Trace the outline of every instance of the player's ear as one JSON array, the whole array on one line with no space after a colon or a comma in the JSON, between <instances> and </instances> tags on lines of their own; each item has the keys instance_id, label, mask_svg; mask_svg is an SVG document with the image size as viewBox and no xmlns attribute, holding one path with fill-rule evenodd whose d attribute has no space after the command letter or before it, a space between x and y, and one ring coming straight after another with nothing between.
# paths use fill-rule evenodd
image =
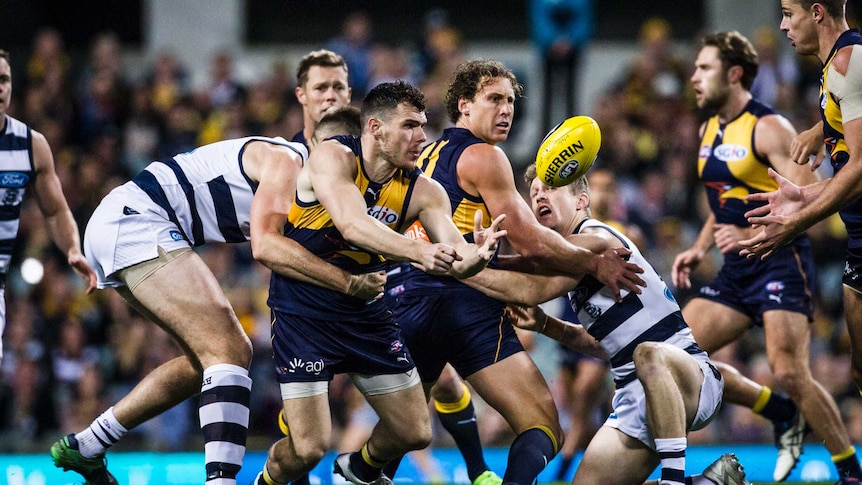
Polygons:
<instances>
[{"instance_id":1,"label":"player's ear","mask_svg":"<svg viewBox=\"0 0 862 485\"><path fill-rule=\"evenodd\" d=\"M743 74L743 68L738 65L733 65L728 70L728 75L729 81L734 82L739 82Z\"/></svg>"},{"instance_id":2,"label":"player's ear","mask_svg":"<svg viewBox=\"0 0 862 485\"><path fill-rule=\"evenodd\" d=\"M298 87L295 87L295 95L297 99L301 105L304 105L306 101L304 89L300 86L296 86Z\"/></svg>"},{"instance_id":3,"label":"player's ear","mask_svg":"<svg viewBox=\"0 0 862 485\"><path fill-rule=\"evenodd\" d=\"M466 99L462 97L458 99L458 109L460 113L464 116L469 116L470 112L469 100Z\"/></svg>"},{"instance_id":4,"label":"player's ear","mask_svg":"<svg viewBox=\"0 0 862 485\"><path fill-rule=\"evenodd\" d=\"M578 197L576 204L576 210L581 211L579 210L584 210L589 207L590 203L590 199L588 193L582 192Z\"/></svg>"},{"instance_id":5,"label":"player's ear","mask_svg":"<svg viewBox=\"0 0 862 485\"><path fill-rule=\"evenodd\" d=\"M382 124L380 120L374 117L370 117L367 123L367 127L370 133L375 137L379 135L381 126Z\"/></svg>"}]
</instances>

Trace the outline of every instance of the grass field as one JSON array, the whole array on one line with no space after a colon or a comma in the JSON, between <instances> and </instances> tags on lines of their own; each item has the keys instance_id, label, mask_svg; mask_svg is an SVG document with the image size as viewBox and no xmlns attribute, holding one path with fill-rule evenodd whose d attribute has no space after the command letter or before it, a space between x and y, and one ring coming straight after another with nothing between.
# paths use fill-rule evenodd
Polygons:
<instances>
[{"instance_id":1,"label":"grass field","mask_svg":"<svg viewBox=\"0 0 862 485\"><path fill-rule=\"evenodd\" d=\"M122 485L199 485L204 475L203 453L112 452L108 454L109 468ZM686 454L687 474L698 473L723 453L733 452L740 458L749 480L756 485L771 485L776 450L770 445L727 445L723 446L690 446ZM396 484L464 485L468 483L465 468L457 449L433 449L429 459L420 460L410 455L403 461L395 480ZM0 454L0 484L13 485L58 485L79 484L84 481L76 474L64 472L54 467L47 452L43 454ZM802 459L790 476L787 484L816 484L833 485L838 478L828 453L821 444L807 444ZM243 485L249 484L261 469L267 456L264 450L254 450L247 453L237 481ZM336 453L329 453L311 473L310 478L312 485L336 484L341 485L345 483L340 476L332 476L332 465ZM505 468L508 450L504 448L488 448L485 453L487 462L493 470L502 475ZM559 462L554 459L539 477L538 483L569 485L570 481L554 482ZM568 477L569 481L577 463L573 463ZM652 478L657 478L659 473L654 473Z\"/></svg>"}]
</instances>

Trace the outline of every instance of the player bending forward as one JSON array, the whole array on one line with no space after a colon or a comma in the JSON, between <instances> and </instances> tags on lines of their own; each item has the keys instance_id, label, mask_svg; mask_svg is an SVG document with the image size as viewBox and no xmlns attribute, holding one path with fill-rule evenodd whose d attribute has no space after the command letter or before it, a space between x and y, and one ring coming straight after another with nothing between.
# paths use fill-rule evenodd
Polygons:
<instances>
[{"instance_id":1,"label":"player bending forward","mask_svg":"<svg viewBox=\"0 0 862 485\"><path fill-rule=\"evenodd\" d=\"M705 428L720 407L723 384L721 375L695 341L671 292L631 240L607 225L590 218L588 186L583 176L568 187L550 188L536 178L535 167L530 167L526 178L531 184L530 196L533 212L540 223L568 237L569 242L596 252L621 247L631 250L630 261L645 269L642 278L648 283L640 295L623 289L621 302L617 303L612 292L593 277L543 276L507 271L487 269L465 282L490 296L519 305L533 306L566 293L582 326L562 321L535 310L513 307L513 319L519 327L540 332L582 352L610 359L616 389L613 400L613 413L589 443L572 484L602 483L606 485L641 484L657 465L661 465L661 484L685 484L685 455L688 431ZM703 474L691 477L693 485L728 484L747 484L743 469L734 455L725 454L704 470Z\"/></svg>"}]
</instances>

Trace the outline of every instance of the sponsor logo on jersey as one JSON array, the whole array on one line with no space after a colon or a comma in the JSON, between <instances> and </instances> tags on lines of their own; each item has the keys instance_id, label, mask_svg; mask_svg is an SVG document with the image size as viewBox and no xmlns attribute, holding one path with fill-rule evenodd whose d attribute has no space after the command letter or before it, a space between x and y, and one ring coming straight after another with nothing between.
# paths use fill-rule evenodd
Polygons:
<instances>
[{"instance_id":1,"label":"sponsor logo on jersey","mask_svg":"<svg viewBox=\"0 0 862 485\"><path fill-rule=\"evenodd\" d=\"M30 179L30 178L27 174L18 172L7 172L0 174L0 187L9 188L20 188L26 186Z\"/></svg>"},{"instance_id":2,"label":"sponsor logo on jersey","mask_svg":"<svg viewBox=\"0 0 862 485\"><path fill-rule=\"evenodd\" d=\"M390 350L389 348L390 353L395 353L403 351L404 346L403 345L402 341L398 340L396 340L390 343Z\"/></svg>"},{"instance_id":3,"label":"sponsor logo on jersey","mask_svg":"<svg viewBox=\"0 0 862 485\"><path fill-rule=\"evenodd\" d=\"M381 222L388 225L396 224L399 218L398 214L393 210L387 207L383 206L374 206L367 209L368 214Z\"/></svg>"},{"instance_id":4,"label":"sponsor logo on jersey","mask_svg":"<svg viewBox=\"0 0 862 485\"><path fill-rule=\"evenodd\" d=\"M590 302L588 302L583 306L583 311L587 313L591 318L596 319L600 317L602 313L601 308Z\"/></svg>"},{"instance_id":5,"label":"sponsor logo on jersey","mask_svg":"<svg viewBox=\"0 0 862 485\"><path fill-rule=\"evenodd\" d=\"M169 233L170 237L175 241L180 241L184 239L180 231L171 230Z\"/></svg>"},{"instance_id":6,"label":"sponsor logo on jersey","mask_svg":"<svg viewBox=\"0 0 862 485\"><path fill-rule=\"evenodd\" d=\"M716 158L725 162L731 162L741 160L748 156L749 152L748 149L742 146L733 144L722 144L715 148L713 153Z\"/></svg>"},{"instance_id":7,"label":"sponsor logo on jersey","mask_svg":"<svg viewBox=\"0 0 862 485\"><path fill-rule=\"evenodd\" d=\"M422 225L420 221L417 220L412 224L410 226L404 233L405 236L411 239L418 240L422 240L430 242L430 238L428 236L426 231Z\"/></svg>"},{"instance_id":8,"label":"sponsor logo on jersey","mask_svg":"<svg viewBox=\"0 0 862 485\"><path fill-rule=\"evenodd\" d=\"M708 158L711 154L713 148L709 145L703 145L700 149L699 154L700 155L698 155L700 159L704 159Z\"/></svg>"},{"instance_id":9,"label":"sponsor logo on jersey","mask_svg":"<svg viewBox=\"0 0 862 485\"><path fill-rule=\"evenodd\" d=\"M676 301L672 293L668 287L665 287L664 290L664 295L669 301L674 302Z\"/></svg>"}]
</instances>

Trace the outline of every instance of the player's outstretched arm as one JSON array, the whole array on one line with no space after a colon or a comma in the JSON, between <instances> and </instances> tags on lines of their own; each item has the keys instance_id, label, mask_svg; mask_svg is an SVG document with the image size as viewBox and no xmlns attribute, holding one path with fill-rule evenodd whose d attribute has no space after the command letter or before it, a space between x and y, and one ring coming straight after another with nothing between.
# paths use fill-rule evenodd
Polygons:
<instances>
[{"instance_id":1,"label":"player's outstretched arm","mask_svg":"<svg viewBox=\"0 0 862 485\"><path fill-rule=\"evenodd\" d=\"M548 315L539 307L527 307L516 305L509 305L507 309L509 313L510 321L519 328L543 334L557 341L566 346L584 354L603 359L608 360L607 352L602 348L600 343L585 330L582 325L571 323Z\"/></svg>"},{"instance_id":2,"label":"player's outstretched arm","mask_svg":"<svg viewBox=\"0 0 862 485\"><path fill-rule=\"evenodd\" d=\"M749 194L745 200L767 202L763 206L747 211L745 216L754 228L762 226L762 230L753 237L739 242L742 247L740 254L744 256L765 258L770 256L779 248L788 243L798 234L807 229L796 216L806 204L809 197L814 197L824 188L824 182L819 182L815 184L802 187L797 186L770 168L767 173L778 183L778 190L772 192Z\"/></svg>"},{"instance_id":3,"label":"player's outstretched arm","mask_svg":"<svg viewBox=\"0 0 862 485\"><path fill-rule=\"evenodd\" d=\"M473 276L486 267L488 262L493 258L498 248L499 241L506 236L506 231L499 228L506 214L498 215L487 228L482 227L483 214L480 209L474 215L474 238L475 244L468 244L462 237L460 245L455 247L463 259L454 263L450 274L455 277L461 279Z\"/></svg>"},{"instance_id":4,"label":"player's outstretched arm","mask_svg":"<svg viewBox=\"0 0 862 485\"><path fill-rule=\"evenodd\" d=\"M259 184L253 200L250 219L251 245L254 258L276 273L367 300L375 298L382 294L386 279L384 272L354 275L324 261L293 240L284 236L283 231L295 192L296 180L302 164L301 156L286 147L260 142L253 142L247 147L243 157L245 173Z\"/></svg>"},{"instance_id":5,"label":"player's outstretched arm","mask_svg":"<svg viewBox=\"0 0 862 485\"><path fill-rule=\"evenodd\" d=\"M310 185L309 189L326 210L335 225L346 240L355 245L379 254L392 261L413 262L420 264L425 270L437 274L445 274L460 257L451 245L443 244L429 244L425 241L413 240L395 232L381 222L367 214L364 198L355 185L356 165L353 153L346 147L336 142L324 142L316 147L307 164L307 172ZM302 195L304 181L300 179L298 195ZM415 198L418 185L413 189Z\"/></svg>"},{"instance_id":6,"label":"player's outstretched arm","mask_svg":"<svg viewBox=\"0 0 862 485\"><path fill-rule=\"evenodd\" d=\"M49 234L56 245L67 256L67 262L87 283L86 293L90 293L96 288L97 278L95 272L82 254L79 230L64 195L59 178L56 173L52 152L46 138L39 132L32 130L32 145L35 176L33 191L42 215L45 217Z\"/></svg>"},{"instance_id":7,"label":"player's outstretched arm","mask_svg":"<svg viewBox=\"0 0 862 485\"><path fill-rule=\"evenodd\" d=\"M577 285L580 279L569 276L555 276L537 275L505 270L486 268L472 277L461 280L467 285L495 299L518 305L534 306L562 295Z\"/></svg>"},{"instance_id":8,"label":"player's outstretched arm","mask_svg":"<svg viewBox=\"0 0 862 485\"><path fill-rule=\"evenodd\" d=\"M458 173L461 178L463 188L469 192L474 191L480 195L491 214L507 214L502 228L508 230L507 239L514 249L525 258L536 262L549 270L577 276L587 273L594 275L604 284L613 290L619 299L621 287L640 294L640 287L646 285L638 275L642 269L623 260L615 251L597 254L590 250L567 242L560 234L539 224L514 184L514 176L510 162L500 148L484 144L476 144L467 148L458 161Z\"/></svg>"}]
</instances>

